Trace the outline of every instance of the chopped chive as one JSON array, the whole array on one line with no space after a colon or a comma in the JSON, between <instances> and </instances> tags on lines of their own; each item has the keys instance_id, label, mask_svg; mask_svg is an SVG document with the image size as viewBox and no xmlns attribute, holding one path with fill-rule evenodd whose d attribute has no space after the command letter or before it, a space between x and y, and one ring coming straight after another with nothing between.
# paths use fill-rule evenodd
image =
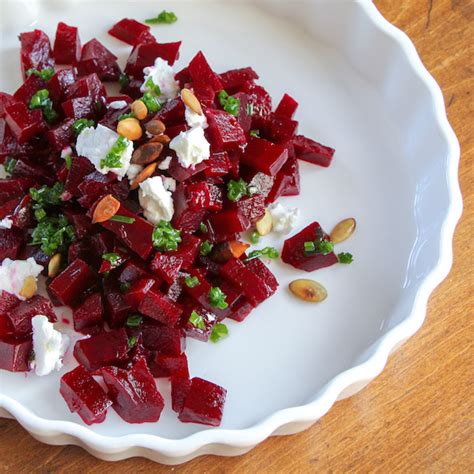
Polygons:
<instances>
[{"instance_id":1,"label":"chopped chive","mask_svg":"<svg viewBox=\"0 0 474 474\"><path fill-rule=\"evenodd\" d=\"M205 256L209 255L212 250L213 246L208 240L206 240L201 244L200 251L200 255Z\"/></svg>"},{"instance_id":2,"label":"chopped chive","mask_svg":"<svg viewBox=\"0 0 474 474\"><path fill-rule=\"evenodd\" d=\"M128 346L130 349L134 347L136 344L138 340L137 336L131 336L128 340Z\"/></svg>"},{"instance_id":3,"label":"chopped chive","mask_svg":"<svg viewBox=\"0 0 474 474\"><path fill-rule=\"evenodd\" d=\"M8 157L5 162L4 166L5 172L11 175L13 172L17 163L17 160L11 157Z\"/></svg>"},{"instance_id":4,"label":"chopped chive","mask_svg":"<svg viewBox=\"0 0 474 474\"><path fill-rule=\"evenodd\" d=\"M181 241L181 231L174 228L172 226L168 221L161 220L155 228L152 235L153 246L159 250L164 251L173 251L178 249L178 245Z\"/></svg>"},{"instance_id":5,"label":"chopped chive","mask_svg":"<svg viewBox=\"0 0 474 474\"><path fill-rule=\"evenodd\" d=\"M170 24L175 23L178 19L175 13L170 11L169 12L164 10L156 17L154 18L144 19L145 23L150 24Z\"/></svg>"},{"instance_id":6,"label":"chopped chive","mask_svg":"<svg viewBox=\"0 0 474 474\"><path fill-rule=\"evenodd\" d=\"M112 221L129 224L133 224L135 222L135 218L133 218L126 216L116 214L108 220Z\"/></svg>"},{"instance_id":7,"label":"chopped chive","mask_svg":"<svg viewBox=\"0 0 474 474\"><path fill-rule=\"evenodd\" d=\"M193 288L199 285L200 283L198 277L194 276L190 276L185 278L185 283L187 287L192 288Z\"/></svg>"},{"instance_id":8,"label":"chopped chive","mask_svg":"<svg viewBox=\"0 0 474 474\"><path fill-rule=\"evenodd\" d=\"M201 232L203 233L207 233L208 231L207 225L202 222L201 222L199 227Z\"/></svg>"},{"instance_id":9,"label":"chopped chive","mask_svg":"<svg viewBox=\"0 0 474 474\"><path fill-rule=\"evenodd\" d=\"M214 326L211 334L210 337L211 342L216 343L220 341L222 339L228 336L229 332L227 327L224 323L219 323Z\"/></svg>"},{"instance_id":10,"label":"chopped chive","mask_svg":"<svg viewBox=\"0 0 474 474\"><path fill-rule=\"evenodd\" d=\"M255 129L256 130L251 130L250 132L250 136L252 137L259 138L260 136L260 131Z\"/></svg>"},{"instance_id":11,"label":"chopped chive","mask_svg":"<svg viewBox=\"0 0 474 474\"><path fill-rule=\"evenodd\" d=\"M315 252L316 248L315 243L312 241L306 241L308 242L304 242L304 249L306 253L311 253Z\"/></svg>"},{"instance_id":12,"label":"chopped chive","mask_svg":"<svg viewBox=\"0 0 474 474\"><path fill-rule=\"evenodd\" d=\"M219 309L225 309L228 307L228 303L224 300L226 300L226 296L224 292L218 287L212 287L209 292L208 297L211 306L215 307Z\"/></svg>"},{"instance_id":13,"label":"chopped chive","mask_svg":"<svg viewBox=\"0 0 474 474\"><path fill-rule=\"evenodd\" d=\"M131 286L131 283L127 282L120 284L120 290L122 294L123 294L127 293Z\"/></svg>"},{"instance_id":14,"label":"chopped chive","mask_svg":"<svg viewBox=\"0 0 474 474\"><path fill-rule=\"evenodd\" d=\"M189 322L195 327L199 329L205 329L205 323L203 317L193 310L190 315Z\"/></svg>"},{"instance_id":15,"label":"chopped chive","mask_svg":"<svg viewBox=\"0 0 474 474\"><path fill-rule=\"evenodd\" d=\"M143 319L144 318L140 315L136 314L137 315L132 315L127 318L126 325L129 327L137 327L142 323Z\"/></svg>"},{"instance_id":16,"label":"chopped chive","mask_svg":"<svg viewBox=\"0 0 474 474\"><path fill-rule=\"evenodd\" d=\"M72 163L72 156L70 155L66 155L64 159L65 159L66 169L69 170L70 170Z\"/></svg>"},{"instance_id":17,"label":"chopped chive","mask_svg":"<svg viewBox=\"0 0 474 474\"><path fill-rule=\"evenodd\" d=\"M111 253L105 253L102 255L102 259L108 261L111 265L113 267L117 267L122 259L120 255L114 252L109 252Z\"/></svg>"},{"instance_id":18,"label":"chopped chive","mask_svg":"<svg viewBox=\"0 0 474 474\"><path fill-rule=\"evenodd\" d=\"M89 120L84 118L83 118L76 120L71 126L74 133L77 137L85 128L93 127L95 126L95 122L93 120Z\"/></svg>"},{"instance_id":19,"label":"chopped chive","mask_svg":"<svg viewBox=\"0 0 474 474\"><path fill-rule=\"evenodd\" d=\"M354 259L352 254L350 253L344 252L337 254L338 259L341 264L350 264L352 263Z\"/></svg>"},{"instance_id":20,"label":"chopped chive","mask_svg":"<svg viewBox=\"0 0 474 474\"><path fill-rule=\"evenodd\" d=\"M248 254L248 258L246 258L246 262L255 258L266 257L271 259L275 259L279 257L279 253L275 248L271 247L266 247L260 250L255 250L251 252Z\"/></svg>"}]
</instances>

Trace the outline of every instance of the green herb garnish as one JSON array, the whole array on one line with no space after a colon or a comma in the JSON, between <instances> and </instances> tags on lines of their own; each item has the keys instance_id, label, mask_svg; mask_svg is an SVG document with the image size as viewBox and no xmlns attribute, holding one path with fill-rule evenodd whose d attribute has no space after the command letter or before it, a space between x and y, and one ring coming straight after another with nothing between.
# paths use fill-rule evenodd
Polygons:
<instances>
[{"instance_id":1,"label":"green herb garnish","mask_svg":"<svg viewBox=\"0 0 474 474\"><path fill-rule=\"evenodd\" d=\"M250 132L250 136L252 137L259 138L260 136L260 131L255 129L256 130L251 130Z\"/></svg>"},{"instance_id":2,"label":"green herb garnish","mask_svg":"<svg viewBox=\"0 0 474 474\"><path fill-rule=\"evenodd\" d=\"M113 216L108 220L113 221L128 224L132 224L135 222L135 218L130 217L116 214Z\"/></svg>"},{"instance_id":3,"label":"green herb garnish","mask_svg":"<svg viewBox=\"0 0 474 474\"><path fill-rule=\"evenodd\" d=\"M256 230L252 232L250 238L250 242L253 244L257 244L259 242L260 238L260 234Z\"/></svg>"},{"instance_id":4,"label":"green herb garnish","mask_svg":"<svg viewBox=\"0 0 474 474\"><path fill-rule=\"evenodd\" d=\"M271 247L266 247L260 250L255 250L249 253L247 259L246 257L246 262L255 258L266 257L271 259L275 259L279 257L279 253L275 248Z\"/></svg>"},{"instance_id":5,"label":"green herb garnish","mask_svg":"<svg viewBox=\"0 0 474 474\"><path fill-rule=\"evenodd\" d=\"M135 115L132 113L125 113L127 114L123 114L119 116L118 121L124 120L130 118L135 118Z\"/></svg>"},{"instance_id":6,"label":"green herb garnish","mask_svg":"<svg viewBox=\"0 0 474 474\"><path fill-rule=\"evenodd\" d=\"M226 300L226 296L219 287L212 287L210 291L209 290L208 298L211 305L212 306L221 309L225 309L228 307L228 303L224 300Z\"/></svg>"},{"instance_id":7,"label":"green herb garnish","mask_svg":"<svg viewBox=\"0 0 474 474\"><path fill-rule=\"evenodd\" d=\"M148 91L153 93L157 96L161 95L161 90L159 86L160 85L155 84L152 77L149 77L145 83L145 87L149 90Z\"/></svg>"},{"instance_id":8,"label":"green herb garnish","mask_svg":"<svg viewBox=\"0 0 474 474\"><path fill-rule=\"evenodd\" d=\"M154 113L158 112L161 108L161 106L159 102L155 96L150 92L145 92L141 99L139 99L143 101L147 108L150 113Z\"/></svg>"},{"instance_id":9,"label":"green herb garnish","mask_svg":"<svg viewBox=\"0 0 474 474\"><path fill-rule=\"evenodd\" d=\"M72 129L75 135L78 136L85 128L94 127L96 123L92 120L91 120L83 118L76 120L72 125Z\"/></svg>"},{"instance_id":10,"label":"green herb garnish","mask_svg":"<svg viewBox=\"0 0 474 474\"><path fill-rule=\"evenodd\" d=\"M112 268L113 268L119 265L122 259L122 257L118 254L114 252L109 252L111 253L106 253L102 255L102 259L107 261L111 264Z\"/></svg>"},{"instance_id":11,"label":"green herb garnish","mask_svg":"<svg viewBox=\"0 0 474 474\"><path fill-rule=\"evenodd\" d=\"M112 146L110 150L107 154L105 158L100 161L100 168L120 168L122 165L121 159L123 154L129 145L129 141L124 137L120 136Z\"/></svg>"},{"instance_id":12,"label":"green herb garnish","mask_svg":"<svg viewBox=\"0 0 474 474\"><path fill-rule=\"evenodd\" d=\"M151 24L171 24L176 22L178 18L174 12L170 12L163 10L157 17L153 18L146 19L144 23Z\"/></svg>"},{"instance_id":13,"label":"green herb garnish","mask_svg":"<svg viewBox=\"0 0 474 474\"><path fill-rule=\"evenodd\" d=\"M119 77L119 83L122 89L128 86L130 82L130 81L129 77L125 74L121 73Z\"/></svg>"},{"instance_id":14,"label":"green herb garnish","mask_svg":"<svg viewBox=\"0 0 474 474\"><path fill-rule=\"evenodd\" d=\"M201 222L199 228L202 233L207 233L208 231L208 229L205 223Z\"/></svg>"},{"instance_id":15,"label":"green herb garnish","mask_svg":"<svg viewBox=\"0 0 474 474\"><path fill-rule=\"evenodd\" d=\"M26 71L26 75L28 76L35 75L42 79L42 80L47 81L55 74L55 72L54 68L47 68L40 70L33 68L31 68Z\"/></svg>"},{"instance_id":16,"label":"green herb garnish","mask_svg":"<svg viewBox=\"0 0 474 474\"><path fill-rule=\"evenodd\" d=\"M225 90L221 90L218 95L219 102L225 111L234 116L238 116L240 107L240 99L237 99L229 95Z\"/></svg>"},{"instance_id":17,"label":"green herb garnish","mask_svg":"<svg viewBox=\"0 0 474 474\"><path fill-rule=\"evenodd\" d=\"M68 170L70 170L72 163L72 156L70 155L68 155L64 157L65 162L67 171Z\"/></svg>"},{"instance_id":18,"label":"green herb garnish","mask_svg":"<svg viewBox=\"0 0 474 474\"><path fill-rule=\"evenodd\" d=\"M4 165L5 172L11 175L13 172L17 163L17 160L11 157L8 157L5 162Z\"/></svg>"},{"instance_id":19,"label":"green herb garnish","mask_svg":"<svg viewBox=\"0 0 474 474\"><path fill-rule=\"evenodd\" d=\"M189 322L195 327L199 329L205 329L205 323L203 317L193 310L190 315Z\"/></svg>"},{"instance_id":20,"label":"green herb garnish","mask_svg":"<svg viewBox=\"0 0 474 474\"><path fill-rule=\"evenodd\" d=\"M38 209L38 208L50 205L56 206L62 203L61 197L64 188L62 183L56 182L53 186L49 187L44 185L39 188L30 188L29 193L31 197L35 203L34 208Z\"/></svg>"},{"instance_id":21,"label":"green herb garnish","mask_svg":"<svg viewBox=\"0 0 474 474\"><path fill-rule=\"evenodd\" d=\"M195 276L190 276L185 278L185 283L187 287L192 288L193 288L199 285L200 283L199 278Z\"/></svg>"},{"instance_id":22,"label":"green herb garnish","mask_svg":"<svg viewBox=\"0 0 474 474\"><path fill-rule=\"evenodd\" d=\"M65 249L74 238L74 228L68 222L64 215L61 214L57 217L50 217L45 215L37 225L32 234L32 240L30 245L41 245L41 250L48 256L53 255L57 250Z\"/></svg>"},{"instance_id":23,"label":"green herb garnish","mask_svg":"<svg viewBox=\"0 0 474 474\"><path fill-rule=\"evenodd\" d=\"M353 256L351 253L344 252L337 254L338 259L341 264L350 264L354 261Z\"/></svg>"},{"instance_id":24,"label":"green herb garnish","mask_svg":"<svg viewBox=\"0 0 474 474\"><path fill-rule=\"evenodd\" d=\"M246 107L247 115L251 116L252 114L253 116L254 108L254 107L252 103L248 103L250 104L247 104L247 109Z\"/></svg>"},{"instance_id":25,"label":"green herb garnish","mask_svg":"<svg viewBox=\"0 0 474 474\"><path fill-rule=\"evenodd\" d=\"M227 198L232 201L239 201L242 197L250 195L249 189L247 184L241 177L238 181L230 180L227 184Z\"/></svg>"},{"instance_id":26,"label":"green herb garnish","mask_svg":"<svg viewBox=\"0 0 474 474\"><path fill-rule=\"evenodd\" d=\"M127 282L120 284L120 290L122 294L123 294L127 293L131 286L131 283Z\"/></svg>"},{"instance_id":27,"label":"green herb garnish","mask_svg":"<svg viewBox=\"0 0 474 474\"><path fill-rule=\"evenodd\" d=\"M132 315L127 318L126 325L129 327L137 327L142 323L143 319L143 317L142 316L137 314L138 315Z\"/></svg>"},{"instance_id":28,"label":"green herb garnish","mask_svg":"<svg viewBox=\"0 0 474 474\"><path fill-rule=\"evenodd\" d=\"M44 118L48 123L52 123L57 119L58 115L56 111L54 110L52 101L49 97L49 91L46 89L41 89L35 93L30 100L29 109L42 109Z\"/></svg>"},{"instance_id":29,"label":"green herb garnish","mask_svg":"<svg viewBox=\"0 0 474 474\"><path fill-rule=\"evenodd\" d=\"M173 228L169 222L161 220L154 230L152 236L153 246L159 250L164 251L173 251L177 249L178 245L181 241L181 236L180 238L181 231Z\"/></svg>"},{"instance_id":30,"label":"green herb garnish","mask_svg":"<svg viewBox=\"0 0 474 474\"><path fill-rule=\"evenodd\" d=\"M314 241L310 241L304 242L304 251L307 256L310 256L315 254L319 254L326 255L332 252L334 248L334 244L330 241L324 239L322 235Z\"/></svg>"},{"instance_id":31,"label":"green herb garnish","mask_svg":"<svg viewBox=\"0 0 474 474\"><path fill-rule=\"evenodd\" d=\"M209 255L212 250L213 246L208 240L206 240L201 244L200 251L200 255L205 256Z\"/></svg>"},{"instance_id":32,"label":"green herb garnish","mask_svg":"<svg viewBox=\"0 0 474 474\"><path fill-rule=\"evenodd\" d=\"M304 243L304 249L305 253L311 253L316 251L315 241L307 241L305 242Z\"/></svg>"},{"instance_id":33,"label":"green herb garnish","mask_svg":"<svg viewBox=\"0 0 474 474\"><path fill-rule=\"evenodd\" d=\"M216 343L220 341L222 339L228 336L229 332L227 327L225 324L221 323L217 323L213 328L210 338L211 342Z\"/></svg>"},{"instance_id":34,"label":"green herb garnish","mask_svg":"<svg viewBox=\"0 0 474 474\"><path fill-rule=\"evenodd\" d=\"M131 336L128 340L128 346L130 349L134 347L137 343L138 339L137 336Z\"/></svg>"}]
</instances>

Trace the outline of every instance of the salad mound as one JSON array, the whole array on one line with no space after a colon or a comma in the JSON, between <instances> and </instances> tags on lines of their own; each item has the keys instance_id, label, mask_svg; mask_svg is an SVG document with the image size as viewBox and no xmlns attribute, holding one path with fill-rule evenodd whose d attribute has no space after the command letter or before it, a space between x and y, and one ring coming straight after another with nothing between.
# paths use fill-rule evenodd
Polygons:
<instances>
[{"instance_id":1,"label":"salad mound","mask_svg":"<svg viewBox=\"0 0 474 474\"><path fill-rule=\"evenodd\" d=\"M251 251L242 234L250 230L250 242L255 244L273 229L287 235L292 229L298 212L275 203L281 197L300 193L299 159L327 168L330 164L335 150L298 134L298 122L293 118L299 104L286 93L274 109L271 98L250 66L216 73L200 50L182 70L174 71L182 42L158 43L147 24L124 18L111 28L109 34L133 47L122 72L115 55L95 38L82 45L77 28L59 22L53 48L47 35L40 30L20 34L23 83L12 95L0 92L0 158L5 174L0 183L0 369L18 372L34 370L40 376L60 368L68 345L79 366L61 376L60 392L69 408L87 424L103 422L110 406L128 423L158 422L165 403L154 382L159 377L171 380L172 407L181 421L217 426L221 423L226 395L225 388L189 372L185 350L187 337L214 343L229 335L224 319L242 322L278 289L278 281L264 261L280 256L272 246ZM341 261L332 250L330 238L315 221L284 243L282 261L309 272ZM67 306L73 309L73 330L84 335L73 344L52 323L58 321L54 307ZM49 299L36 293L38 273L45 275ZM167 11L148 23L173 23L177 16ZM120 95L109 95L105 84L119 82Z\"/></svg>"}]
</instances>

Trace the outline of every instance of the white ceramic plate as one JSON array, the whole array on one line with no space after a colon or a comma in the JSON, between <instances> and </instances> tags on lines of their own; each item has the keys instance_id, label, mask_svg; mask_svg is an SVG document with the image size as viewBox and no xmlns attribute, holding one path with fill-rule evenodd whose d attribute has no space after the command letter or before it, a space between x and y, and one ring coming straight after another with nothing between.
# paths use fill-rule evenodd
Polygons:
<instances>
[{"instance_id":1,"label":"white ceramic plate","mask_svg":"<svg viewBox=\"0 0 474 474\"><path fill-rule=\"evenodd\" d=\"M330 297L317 307L290 298L285 286L302 273L281 263L272 264L282 288L243 324L229 324L231 337L216 345L190 341L188 352L191 374L207 378L229 389L222 427L213 429L179 422L168 407L158 424L131 425L122 421L111 409L105 423L87 428L76 415L70 413L58 392L60 373L47 377L1 372L0 406L40 440L53 444L78 444L102 459L115 460L141 455L163 463L180 463L202 454L235 455L244 453L272 434L286 434L300 431L325 414L336 400L356 392L381 372L391 351L413 334L423 322L428 295L450 270L452 235L462 207L457 178L459 145L447 121L441 90L424 68L411 42L404 34L386 22L370 2L329 1L283 2L194 2L114 1L1 1L0 90L14 91L20 83L18 33L38 26L53 37L57 21L78 25L83 42L96 37L124 60L131 48L107 35L106 30L122 17L145 19L166 7L175 10L180 20L174 25L153 28L160 42L183 39L179 66L185 65L200 48L217 71L250 65L260 73L260 80L276 100L286 91L299 100L300 131L337 149L332 167L324 169L302 163L302 196L284 199L284 203L302 209L298 230L316 218L329 231L338 220L352 215L359 222L356 234L340 248L355 254L355 264L324 269L312 275L326 286ZM278 240L267 239L268 244L281 244ZM160 385L168 399L168 387Z\"/></svg>"}]
</instances>

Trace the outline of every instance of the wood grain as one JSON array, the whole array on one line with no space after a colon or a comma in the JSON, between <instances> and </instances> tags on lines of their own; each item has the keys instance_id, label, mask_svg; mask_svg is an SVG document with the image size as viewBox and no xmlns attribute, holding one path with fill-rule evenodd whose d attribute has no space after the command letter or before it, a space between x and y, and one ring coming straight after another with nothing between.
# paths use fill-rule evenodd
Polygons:
<instances>
[{"instance_id":1,"label":"wood grain","mask_svg":"<svg viewBox=\"0 0 474 474\"><path fill-rule=\"evenodd\" d=\"M16 473L31 472L88 472L93 473L118 472L167 472L172 470L179 473L306 472L441 472L462 473L474 471L473 366L473 260L472 243L474 199L474 176L472 166L474 159L473 59L474 47L474 2L469 0L375 0L376 4L387 19L406 32L414 42L425 64L442 87L448 108L449 119L461 143L462 155L460 174L465 210L456 232L454 245L455 255L454 266L450 274L431 297L426 321L422 329L392 357L383 373L360 394L336 404L324 418L308 431L289 437L273 437L246 455L236 458L203 457L176 468L157 465L144 459L132 459L117 463L108 463L97 460L79 448L46 446L35 441L13 421L0 419L0 470Z\"/></svg>"}]
</instances>

